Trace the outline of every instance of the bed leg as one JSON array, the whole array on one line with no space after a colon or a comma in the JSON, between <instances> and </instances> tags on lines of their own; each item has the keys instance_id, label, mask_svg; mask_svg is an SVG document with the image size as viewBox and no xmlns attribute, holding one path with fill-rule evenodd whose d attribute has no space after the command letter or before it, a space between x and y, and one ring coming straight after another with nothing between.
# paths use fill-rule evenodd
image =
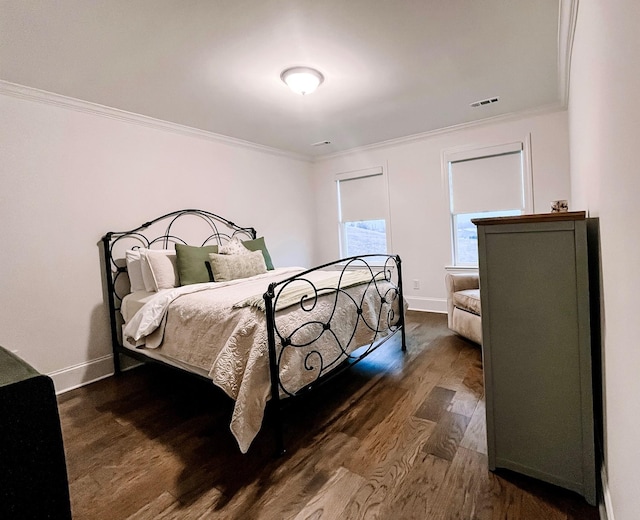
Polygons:
<instances>
[{"instance_id":1,"label":"bed leg","mask_svg":"<svg viewBox=\"0 0 640 520\"><path fill-rule=\"evenodd\" d=\"M270 374L271 392L271 402L274 425L274 429L276 448L276 456L279 457L285 454L283 435L283 423L281 405L280 401L279 368L276 352L275 327L275 311L273 301L275 294L275 284L272 282L264 296L268 346Z\"/></svg>"},{"instance_id":2,"label":"bed leg","mask_svg":"<svg viewBox=\"0 0 640 520\"><path fill-rule=\"evenodd\" d=\"M401 348L402 352L406 352L407 351L406 338L405 328L405 324L403 323L401 331Z\"/></svg>"},{"instance_id":3,"label":"bed leg","mask_svg":"<svg viewBox=\"0 0 640 520\"><path fill-rule=\"evenodd\" d=\"M121 374L121 363L120 359L119 354L118 352L114 350L113 355L114 375L117 376Z\"/></svg>"},{"instance_id":4,"label":"bed leg","mask_svg":"<svg viewBox=\"0 0 640 520\"><path fill-rule=\"evenodd\" d=\"M275 449L276 447L275 456L278 457L282 457L286 453L286 449L284 447L283 429L282 414L279 403L274 403L273 420L274 418L274 431Z\"/></svg>"},{"instance_id":5,"label":"bed leg","mask_svg":"<svg viewBox=\"0 0 640 520\"><path fill-rule=\"evenodd\" d=\"M398 295L400 311L400 316L399 323L401 330L401 348L404 353L407 349L406 343L405 323L404 299L403 292L402 267L402 262L400 256L396 255L395 257L398 274Z\"/></svg>"}]
</instances>

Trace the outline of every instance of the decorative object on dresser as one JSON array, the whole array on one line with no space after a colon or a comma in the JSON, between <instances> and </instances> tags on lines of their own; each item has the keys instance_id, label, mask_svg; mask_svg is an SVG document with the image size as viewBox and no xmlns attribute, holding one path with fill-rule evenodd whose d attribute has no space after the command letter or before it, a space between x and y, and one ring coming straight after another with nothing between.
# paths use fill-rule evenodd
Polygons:
<instances>
[{"instance_id":1,"label":"decorative object on dresser","mask_svg":"<svg viewBox=\"0 0 640 520\"><path fill-rule=\"evenodd\" d=\"M584 211L473 220L478 228L486 407L489 469L507 468L577 492L591 504L596 504L596 481L598 470L596 443L596 425L599 420L599 301L597 239L597 219L586 219Z\"/></svg>"},{"instance_id":2,"label":"decorative object on dresser","mask_svg":"<svg viewBox=\"0 0 640 520\"><path fill-rule=\"evenodd\" d=\"M208 211L188 209L164 215L127 232L108 232L102 239L105 281L112 334L115 372L120 370L120 353L140 360L160 362L209 379L235 401L230 427L242 452L246 452L261 426L265 407L269 399L276 426L277 452L284 452L281 409L287 399L303 395L366 357L397 332L401 334L402 351L406 349L400 257L391 255L361 255L325 264L312 269L274 267L263 237L257 238L255 228L243 227Z\"/></svg>"},{"instance_id":3,"label":"decorative object on dresser","mask_svg":"<svg viewBox=\"0 0 640 520\"><path fill-rule=\"evenodd\" d=\"M71 511L65 457L57 404L53 383L48 376L40 374L16 355L0 346L0 518L5 520L44 519L71 519Z\"/></svg>"},{"instance_id":4,"label":"decorative object on dresser","mask_svg":"<svg viewBox=\"0 0 640 520\"><path fill-rule=\"evenodd\" d=\"M446 273L445 282L447 293L447 304L448 326L451 330L475 343L482 344L481 308L478 273Z\"/></svg>"}]
</instances>

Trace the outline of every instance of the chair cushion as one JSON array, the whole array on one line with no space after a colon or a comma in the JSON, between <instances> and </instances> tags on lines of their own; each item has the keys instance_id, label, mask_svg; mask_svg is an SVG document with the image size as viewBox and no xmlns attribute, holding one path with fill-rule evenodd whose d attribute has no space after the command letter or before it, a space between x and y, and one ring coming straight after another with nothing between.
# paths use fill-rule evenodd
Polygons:
<instances>
[{"instance_id":1,"label":"chair cushion","mask_svg":"<svg viewBox=\"0 0 640 520\"><path fill-rule=\"evenodd\" d=\"M461 309L480 316L481 312L480 293L479 289L466 290L458 291L453 294L453 302L454 306Z\"/></svg>"}]
</instances>

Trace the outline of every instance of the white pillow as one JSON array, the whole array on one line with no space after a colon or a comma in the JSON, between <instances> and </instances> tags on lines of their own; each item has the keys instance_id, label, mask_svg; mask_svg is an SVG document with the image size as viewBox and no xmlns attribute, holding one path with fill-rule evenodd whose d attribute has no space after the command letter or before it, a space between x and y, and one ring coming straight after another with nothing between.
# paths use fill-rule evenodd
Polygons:
<instances>
[{"instance_id":1,"label":"white pillow","mask_svg":"<svg viewBox=\"0 0 640 520\"><path fill-rule=\"evenodd\" d=\"M127 266L127 270L130 282L130 288L131 292L140 291L145 291L145 286L142 273L141 255L140 250L127 250L125 253L126 262Z\"/></svg>"},{"instance_id":2,"label":"white pillow","mask_svg":"<svg viewBox=\"0 0 640 520\"><path fill-rule=\"evenodd\" d=\"M228 255L211 253L209 255L214 281L219 282L249 277L268 272L261 249L253 252L249 251L245 254Z\"/></svg>"},{"instance_id":3,"label":"white pillow","mask_svg":"<svg viewBox=\"0 0 640 520\"><path fill-rule=\"evenodd\" d=\"M147 249L141 249L140 252L141 267L144 289L148 292L152 292L157 290L154 283L153 276L146 254Z\"/></svg>"},{"instance_id":4,"label":"white pillow","mask_svg":"<svg viewBox=\"0 0 640 520\"><path fill-rule=\"evenodd\" d=\"M241 240L237 237L233 237L230 241L223 245L218 247L218 254L227 255L243 255L252 252L244 246Z\"/></svg>"},{"instance_id":5,"label":"white pillow","mask_svg":"<svg viewBox=\"0 0 640 520\"><path fill-rule=\"evenodd\" d=\"M155 291L173 288L179 285L179 278L177 268L177 259L175 250L159 250L147 249L142 251L142 272L146 290ZM145 278L145 262L147 269L147 278ZM149 272L151 276L151 280L149 280Z\"/></svg>"}]
</instances>

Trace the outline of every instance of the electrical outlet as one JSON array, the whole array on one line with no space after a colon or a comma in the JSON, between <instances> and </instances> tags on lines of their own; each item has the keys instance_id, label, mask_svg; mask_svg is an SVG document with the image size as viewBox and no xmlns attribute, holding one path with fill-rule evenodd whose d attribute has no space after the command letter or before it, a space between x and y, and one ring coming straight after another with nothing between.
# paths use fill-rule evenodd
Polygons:
<instances>
[{"instance_id":1,"label":"electrical outlet","mask_svg":"<svg viewBox=\"0 0 640 520\"><path fill-rule=\"evenodd\" d=\"M420 280L416 279L414 279L413 282L413 289L415 290L419 290L420 288Z\"/></svg>"}]
</instances>

